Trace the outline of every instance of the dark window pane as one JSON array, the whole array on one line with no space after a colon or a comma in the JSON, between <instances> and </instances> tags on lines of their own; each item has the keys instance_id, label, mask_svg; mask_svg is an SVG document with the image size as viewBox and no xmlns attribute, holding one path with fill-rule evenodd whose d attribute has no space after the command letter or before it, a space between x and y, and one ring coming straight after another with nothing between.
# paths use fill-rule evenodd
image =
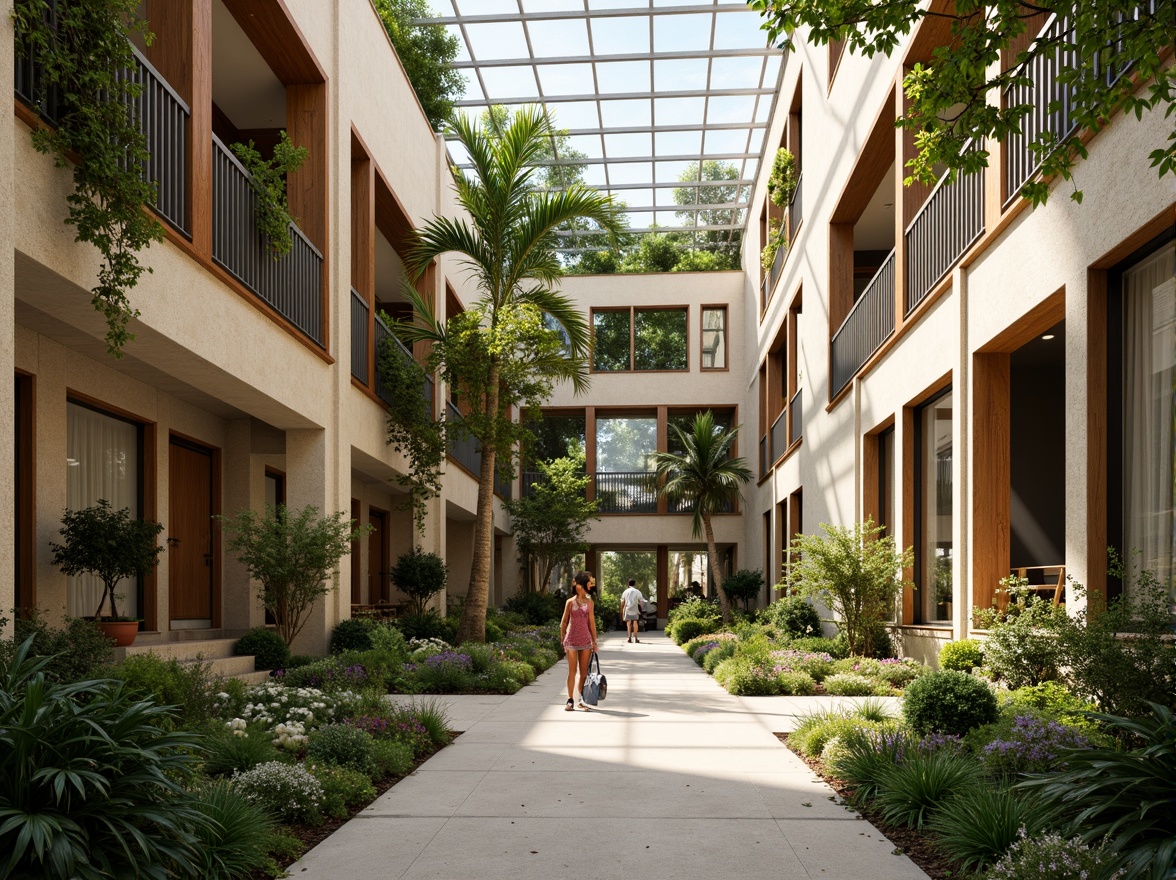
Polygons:
<instances>
[{"instance_id":1,"label":"dark window pane","mask_svg":"<svg viewBox=\"0 0 1176 880\"><path fill-rule=\"evenodd\" d=\"M585 418L582 413L575 415L545 415L541 420L527 423L534 437L529 444L526 457L529 470L538 461L548 462L571 455L583 453L585 448Z\"/></svg>"},{"instance_id":2,"label":"dark window pane","mask_svg":"<svg viewBox=\"0 0 1176 880\"><path fill-rule=\"evenodd\" d=\"M635 336L634 369L639 370L685 370L687 366L687 315L685 310L637 310L634 318Z\"/></svg>"},{"instance_id":3,"label":"dark window pane","mask_svg":"<svg viewBox=\"0 0 1176 880\"><path fill-rule=\"evenodd\" d=\"M617 311L597 312L593 314L594 342L593 369L603 371L626 371L630 369L630 324L629 311Z\"/></svg>"}]
</instances>

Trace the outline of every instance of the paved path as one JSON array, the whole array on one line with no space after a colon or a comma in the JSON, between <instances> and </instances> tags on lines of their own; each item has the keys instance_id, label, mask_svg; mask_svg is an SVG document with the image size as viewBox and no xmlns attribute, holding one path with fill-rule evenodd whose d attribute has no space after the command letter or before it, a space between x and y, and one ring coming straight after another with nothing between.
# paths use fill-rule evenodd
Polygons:
<instances>
[{"instance_id":1,"label":"paved path","mask_svg":"<svg viewBox=\"0 0 1176 880\"><path fill-rule=\"evenodd\" d=\"M354 878L440 878L448 880L549 880L553 878L669 880L804 880L914 880L927 877L857 814L834 802L834 793L772 735L793 728L796 716L818 705L829 706L829 698L740 698L729 695L659 631L634 645L611 633L602 640L601 662L609 683L608 699L592 712L564 712L566 663L561 663L514 696L445 697L458 738L290 868L291 877L303 880L350 880Z\"/></svg>"}]
</instances>

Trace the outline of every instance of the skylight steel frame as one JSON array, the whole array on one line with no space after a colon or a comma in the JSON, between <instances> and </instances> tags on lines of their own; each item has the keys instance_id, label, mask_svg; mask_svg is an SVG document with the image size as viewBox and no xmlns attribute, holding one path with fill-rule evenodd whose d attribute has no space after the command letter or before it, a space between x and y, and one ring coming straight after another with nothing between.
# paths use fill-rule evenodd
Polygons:
<instances>
[{"instance_id":1,"label":"skylight steel frame","mask_svg":"<svg viewBox=\"0 0 1176 880\"><path fill-rule=\"evenodd\" d=\"M784 70L783 57L770 83L771 59L784 54L764 39L759 44L721 49L714 48L719 15L757 15L740 0L705 0L687 5L661 6L658 0L634 0L622 8L593 9L590 0L582 0L583 10L527 10L524 0L514 0L518 11L475 14L480 0L437 0L436 5L452 7L453 14L420 20L424 23L452 26L460 36L469 59L455 62L453 67L471 73L483 97L457 101L455 107L471 110L496 104L511 106L539 103L550 108L558 126L560 103L594 104L597 126L566 128L570 137L599 139L600 157L570 160L558 157L542 164L554 166L576 164L602 167L605 182L596 188L622 196L626 190L649 190L654 204L626 207L630 213L692 214L682 225L630 226L634 234L669 230L691 234L713 232L742 233L748 225L750 189L767 146L766 135ZM619 62L648 63L650 85L654 85L657 61L706 60L706 89L602 91L598 65ZM589 51L556 56L536 55L530 25L540 21L583 22ZM649 52L606 53L594 40L593 21L639 18L649 26ZM521 24L527 55L479 60L469 31L471 24ZM708 14L707 49L668 48L658 52L655 36L658 21L668 16ZM700 171L705 161L735 162L741 173L732 181L658 181L657 163L697 162ZM575 64L590 66L594 93L545 95L540 67ZM492 94L482 71L497 68L529 68L537 96ZM712 87L716 59L759 58L756 81L725 88ZM702 123L658 122L657 98L702 98ZM604 125L604 102L623 100L648 100L650 124ZM708 123L711 99L718 97L752 97L750 114L745 121ZM658 155L655 141L658 134L689 134L699 132L699 152ZM608 135L650 135L651 155L609 155ZM716 132L746 132L742 149L707 152L707 135ZM696 189L695 203L688 206L657 205L656 191L670 188ZM613 182L615 166L634 166L645 162L651 167L648 181ZM735 186L736 200L718 204L698 202L703 186ZM734 211L735 222L706 224L699 211ZM575 242L585 233L567 232L565 250L582 250ZM757 132L762 132L758 152L750 146ZM769 104L763 114L761 103Z\"/></svg>"}]
</instances>

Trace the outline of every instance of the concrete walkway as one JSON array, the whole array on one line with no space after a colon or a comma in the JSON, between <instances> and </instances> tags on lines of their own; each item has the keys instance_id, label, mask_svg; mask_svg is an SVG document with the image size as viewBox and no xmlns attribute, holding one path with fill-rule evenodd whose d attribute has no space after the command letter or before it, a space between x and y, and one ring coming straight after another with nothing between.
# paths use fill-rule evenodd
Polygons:
<instances>
[{"instance_id":1,"label":"concrete walkway","mask_svg":"<svg viewBox=\"0 0 1176 880\"><path fill-rule=\"evenodd\" d=\"M593 712L564 712L566 663L562 662L514 696L441 697L450 707L453 728L464 733L290 868L291 877L309 880L350 880L354 878L440 878L444 880L536 880L567 876L592 880L707 880L817 878L852 880L912 880L927 876L854 812L834 802L834 793L772 735L792 728L797 715L832 702L830 698L737 698L728 694L660 632L651 632L636 645L613 633L602 639L601 662L609 684L608 698Z\"/></svg>"}]
</instances>

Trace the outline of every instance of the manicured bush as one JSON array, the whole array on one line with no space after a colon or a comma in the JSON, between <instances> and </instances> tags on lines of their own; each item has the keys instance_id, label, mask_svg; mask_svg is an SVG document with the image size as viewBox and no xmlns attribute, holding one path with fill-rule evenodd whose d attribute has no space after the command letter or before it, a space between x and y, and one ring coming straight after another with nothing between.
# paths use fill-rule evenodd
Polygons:
<instances>
[{"instance_id":1,"label":"manicured bush","mask_svg":"<svg viewBox=\"0 0 1176 880\"><path fill-rule=\"evenodd\" d=\"M323 796L320 810L325 816L338 819L347 818L349 811L349 807L368 803L375 799L376 793L368 775L357 770L327 763L322 763L311 766L311 772L322 788Z\"/></svg>"},{"instance_id":2,"label":"manicured bush","mask_svg":"<svg viewBox=\"0 0 1176 880\"><path fill-rule=\"evenodd\" d=\"M276 631L265 627L255 627L244 634L233 647L236 656L253 656L256 670L286 669L290 656L289 646Z\"/></svg>"},{"instance_id":3,"label":"manicured bush","mask_svg":"<svg viewBox=\"0 0 1176 880\"><path fill-rule=\"evenodd\" d=\"M700 635L714 632L721 626L721 621L717 618L685 618L677 621L671 626L667 624L667 630L676 644L680 645L693 639Z\"/></svg>"},{"instance_id":4,"label":"manicured bush","mask_svg":"<svg viewBox=\"0 0 1176 880\"><path fill-rule=\"evenodd\" d=\"M414 757L411 747L403 742L386 739L377 739L373 745L373 758L375 766L375 778L385 778L391 776L403 776L411 769Z\"/></svg>"},{"instance_id":5,"label":"manicured bush","mask_svg":"<svg viewBox=\"0 0 1176 880\"><path fill-rule=\"evenodd\" d=\"M503 673L518 681L522 685L526 685L531 683L535 680L536 676L534 669L530 664L521 661L503 660L497 663L493 671Z\"/></svg>"},{"instance_id":6,"label":"manicured bush","mask_svg":"<svg viewBox=\"0 0 1176 880\"><path fill-rule=\"evenodd\" d=\"M351 618L339 622L332 631L330 639L330 654L340 654L347 651L367 651L373 649L372 632L376 625L372 620L361 618Z\"/></svg>"},{"instance_id":7,"label":"manicured bush","mask_svg":"<svg viewBox=\"0 0 1176 880\"><path fill-rule=\"evenodd\" d=\"M213 729L203 740L204 772L210 776L228 776L236 772L250 769L260 764L280 759L280 755L272 740L274 735L256 726L251 728L238 718L238 722L228 722Z\"/></svg>"},{"instance_id":8,"label":"manicured bush","mask_svg":"<svg viewBox=\"0 0 1176 880\"><path fill-rule=\"evenodd\" d=\"M779 694L780 686L777 677L771 670L759 665L745 662L741 664L738 659L725 661L738 664L724 675L724 686L732 695L763 696Z\"/></svg>"},{"instance_id":9,"label":"manicured bush","mask_svg":"<svg viewBox=\"0 0 1176 880\"><path fill-rule=\"evenodd\" d=\"M789 638L799 638L820 637L822 632L819 615L814 606L807 600L798 596L785 596L772 602L769 606L758 613L757 619L772 626Z\"/></svg>"},{"instance_id":10,"label":"manicured bush","mask_svg":"<svg viewBox=\"0 0 1176 880\"><path fill-rule=\"evenodd\" d=\"M916 750L906 754L900 763L881 770L877 778L877 794L875 802L885 822L921 829L931 813L953 795L959 795L980 785L982 770L971 756L955 754L945 750Z\"/></svg>"},{"instance_id":11,"label":"manicured bush","mask_svg":"<svg viewBox=\"0 0 1176 880\"><path fill-rule=\"evenodd\" d=\"M354 770L370 778L374 772L373 740L370 734L349 724L342 723L322 726L310 736L307 748L307 761L327 763Z\"/></svg>"},{"instance_id":12,"label":"manicured bush","mask_svg":"<svg viewBox=\"0 0 1176 880\"><path fill-rule=\"evenodd\" d=\"M0 845L5 875L20 877L69 877L138 876L143 865L169 864L177 877L198 877L199 859L192 834L207 822L184 788L195 776L199 737L189 732L163 732L159 722L168 710L137 698L125 688L109 681L49 682L45 676L46 658L29 658L30 641L26 640L0 667Z\"/></svg>"},{"instance_id":13,"label":"manicured bush","mask_svg":"<svg viewBox=\"0 0 1176 880\"><path fill-rule=\"evenodd\" d=\"M194 807L210 821L200 824L195 830L201 862L198 876L212 880L229 880L249 876L254 870L278 868L268 853L274 841L274 821L263 809L248 800L225 780L203 785L195 790Z\"/></svg>"},{"instance_id":14,"label":"manicured bush","mask_svg":"<svg viewBox=\"0 0 1176 880\"><path fill-rule=\"evenodd\" d=\"M1065 608L1059 608L1035 595L1030 595L1010 605L1004 617L990 624L984 647L985 666L994 678L1005 683L1011 690L1057 679L1059 666L1062 661L1059 644L1055 634L1058 621L1065 616Z\"/></svg>"},{"instance_id":15,"label":"manicured bush","mask_svg":"<svg viewBox=\"0 0 1176 880\"><path fill-rule=\"evenodd\" d=\"M748 570L744 569L733 572L723 580L722 589L730 603L742 602L745 608L749 607L750 602L764 593L765 582L762 570Z\"/></svg>"},{"instance_id":16,"label":"manicured bush","mask_svg":"<svg viewBox=\"0 0 1176 880\"><path fill-rule=\"evenodd\" d=\"M713 648L703 651L699 651L695 659L700 660L705 671L712 674L719 664L734 655L738 646L738 642L732 641L717 642Z\"/></svg>"},{"instance_id":17,"label":"manicured bush","mask_svg":"<svg viewBox=\"0 0 1176 880\"><path fill-rule=\"evenodd\" d=\"M786 670L777 673L776 679L779 693L783 695L796 696L805 696L814 694L816 690L816 682L812 676L802 670Z\"/></svg>"},{"instance_id":18,"label":"manicured bush","mask_svg":"<svg viewBox=\"0 0 1176 880\"><path fill-rule=\"evenodd\" d=\"M407 659L408 651L405 637L399 629L389 623L383 622L377 622L368 633L372 644L372 650L377 651L384 655L391 661L397 663L403 663Z\"/></svg>"},{"instance_id":19,"label":"manicured bush","mask_svg":"<svg viewBox=\"0 0 1176 880\"><path fill-rule=\"evenodd\" d=\"M141 698L154 700L157 704L175 706L175 715L166 722L179 727L191 727L204 721L215 711L216 701L208 664L198 662L182 664L173 659L164 660L152 654L129 655L122 664L110 667L103 673L104 677L125 682L127 689Z\"/></svg>"},{"instance_id":20,"label":"manicured bush","mask_svg":"<svg viewBox=\"0 0 1176 880\"><path fill-rule=\"evenodd\" d=\"M878 680L855 673L838 673L824 678L823 685L828 694L838 696L869 696L889 693L890 689L888 685Z\"/></svg>"},{"instance_id":21,"label":"manicured bush","mask_svg":"<svg viewBox=\"0 0 1176 880\"><path fill-rule=\"evenodd\" d=\"M964 872L981 869L999 860L1017 840L1022 831L1032 837L1044 830L1048 816L1037 800L1001 787L977 786L968 788L941 804L929 821L929 827L936 836L935 846L958 862Z\"/></svg>"},{"instance_id":22,"label":"manicured bush","mask_svg":"<svg viewBox=\"0 0 1176 880\"><path fill-rule=\"evenodd\" d=\"M423 612L428 601L445 587L447 579L447 568L443 559L435 553L423 551L420 547L416 547L398 557L390 572L391 581L403 592L409 596L413 604L413 611L418 614Z\"/></svg>"},{"instance_id":23,"label":"manicured bush","mask_svg":"<svg viewBox=\"0 0 1176 880\"><path fill-rule=\"evenodd\" d=\"M694 619L719 618L721 615L717 604L714 600L697 596L693 596L668 611L667 627L682 619Z\"/></svg>"},{"instance_id":24,"label":"manicured bush","mask_svg":"<svg viewBox=\"0 0 1176 880\"><path fill-rule=\"evenodd\" d=\"M939 669L970 672L974 669L983 665L983 651L979 641L971 639L963 639L945 643L941 648L938 655Z\"/></svg>"},{"instance_id":25,"label":"manicured bush","mask_svg":"<svg viewBox=\"0 0 1176 880\"><path fill-rule=\"evenodd\" d=\"M941 733L963 735L973 728L996 721L998 713L995 695L983 681L965 673L954 671L936 671L917 679L908 686L904 694L903 714L911 728L920 733Z\"/></svg>"},{"instance_id":26,"label":"manicured bush","mask_svg":"<svg viewBox=\"0 0 1176 880\"><path fill-rule=\"evenodd\" d=\"M532 625L540 625L559 620L563 612L563 603L554 594L533 592L520 592L506 601L505 608L506 613L518 615Z\"/></svg>"},{"instance_id":27,"label":"manicured bush","mask_svg":"<svg viewBox=\"0 0 1176 880\"><path fill-rule=\"evenodd\" d=\"M290 764L276 761L261 764L249 770L236 773L231 779L232 786L250 802L262 808L279 821L320 824L322 820L320 809L323 796L322 786L305 767L298 764Z\"/></svg>"},{"instance_id":28,"label":"manicured bush","mask_svg":"<svg viewBox=\"0 0 1176 880\"><path fill-rule=\"evenodd\" d=\"M1046 832L1036 836L1020 836L1009 848L1002 858L984 875L986 880L1073 880L1078 877L1093 880L1116 880L1123 875L1115 872L1115 858L1103 847L1089 847L1079 836L1068 841L1055 832Z\"/></svg>"}]
</instances>

